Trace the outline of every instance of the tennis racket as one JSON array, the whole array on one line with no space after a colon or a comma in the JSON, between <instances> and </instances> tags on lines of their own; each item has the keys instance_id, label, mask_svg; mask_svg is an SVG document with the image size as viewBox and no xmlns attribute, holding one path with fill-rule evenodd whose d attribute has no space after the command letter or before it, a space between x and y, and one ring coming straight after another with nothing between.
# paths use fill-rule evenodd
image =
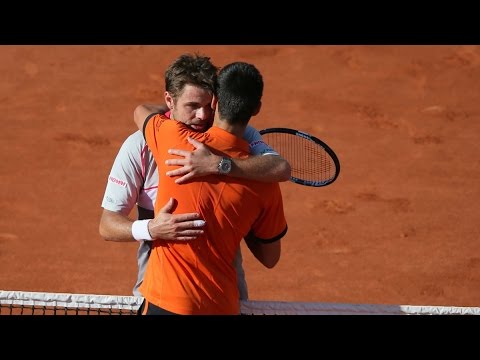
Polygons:
<instances>
[{"instance_id":1,"label":"tennis racket","mask_svg":"<svg viewBox=\"0 0 480 360\"><path fill-rule=\"evenodd\" d=\"M263 140L269 145L290 163L292 171L290 180L295 183L307 186L319 187L326 186L333 183L338 177L340 170L340 163L334 151L326 144L314 136L304 132L287 128L269 128L260 130Z\"/></svg>"}]
</instances>

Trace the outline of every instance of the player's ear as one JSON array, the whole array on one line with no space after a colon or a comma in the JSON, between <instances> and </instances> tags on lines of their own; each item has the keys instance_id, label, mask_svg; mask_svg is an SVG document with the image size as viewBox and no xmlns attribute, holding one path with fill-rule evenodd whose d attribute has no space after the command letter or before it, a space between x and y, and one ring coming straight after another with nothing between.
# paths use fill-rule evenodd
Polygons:
<instances>
[{"instance_id":1,"label":"player's ear","mask_svg":"<svg viewBox=\"0 0 480 360\"><path fill-rule=\"evenodd\" d=\"M218 103L218 99L216 95L213 95L211 103L211 107L213 111L214 110L215 112Z\"/></svg>"},{"instance_id":2,"label":"player's ear","mask_svg":"<svg viewBox=\"0 0 480 360\"><path fill-rule=\"evenodd\" d=\"M165 102L169 109L172 110L174 109L174 100L173 98L167 90L164 94L165 100Z\"/></svg>"},{"instance_id":3,"label":"player's ear","mask_svg":"<svg viewBox=\"0 0 480 360\"><path fill-rule=\"evenodd\" d=\"M253 113L252 116L253 116L257 115L260 111L262 104L262 102L260 101L257 108L256 109Z\"/></svg>"}]
</instances>

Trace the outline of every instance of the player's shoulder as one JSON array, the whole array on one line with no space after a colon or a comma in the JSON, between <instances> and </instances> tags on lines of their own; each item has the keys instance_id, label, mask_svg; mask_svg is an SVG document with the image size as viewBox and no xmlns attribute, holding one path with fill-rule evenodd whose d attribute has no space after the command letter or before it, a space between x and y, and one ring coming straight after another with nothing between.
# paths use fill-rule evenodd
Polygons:
<instances>
[{"instance_id":1,"label":"player's shoulder","mask_svg":"<svg viewBox=\"0 0 480 360\"><path fill-rule=\"evenodd\" d=\"M132 158L140 158L142 154L147 146L145 140L141 131L137 131L126 138L121 146L117 156L126 160Z\"/></svg>"},{"instance_id":2,"label":"player's shoulder","mask_svg":"<svg viewBox=\"0 0 480 360\"><path fill-rule=\"evenodd\" d=\"M170 134L172 136L182 137L191 136L195 138L197 132L188 127L187 125L180 121L172 119L163 119L161 125L162 132L166 132ZM199 133L202 134L204 133Z\"/></svg>"},{"instance_id":3,"label":"player's shoulder","mask_svg":"<svg viewBox=\"0 0 480 360\"><path fill-rule=\"evenodd\" d=\"M151 119L155 120L153 126L155 127L157 131L161 128L163 132L166 129L174 129L186 127L186 125L179 121L170 118L164 115L159 113L154 113L156 114L151 114Z\"/></svg>"},{"instance_id":4,"label":"player's shoulder","mask_svg":"<svg viewBox=\"0 0 480 360\"><path fill-rule=\"evenodd\" d=\"M244 139L253 139L257 137L260 137L260 133L254 127L250 125L247 125L247 126L244 133Z\"/></svg>"},{"instance_id":5,"label":"player's shoulder","mask_svg":"<svg viewBox=\"0 0 480 360\"><path fill-rule=\"evenodd\" d=\"M169 123L167 122L174 121L164 114L158 113L153 113L149 115L148 115L145 120L146 123L150 121L150 120L154 120L155 125L156 124L160 123L162 124L165 122Z\"/></svg>"},{"instance_id":6,"label":"player's shoulder","mask_svg":"<svg viewBox=\"0 0 480 360\"><path fill-rule=\"evenodd\" d=\"M127 147L136 148L143 148L146 144L145 138L140 130L138 130L127 137L127 139L125 140L123 145Z\"/></svg>"}]
</instances>

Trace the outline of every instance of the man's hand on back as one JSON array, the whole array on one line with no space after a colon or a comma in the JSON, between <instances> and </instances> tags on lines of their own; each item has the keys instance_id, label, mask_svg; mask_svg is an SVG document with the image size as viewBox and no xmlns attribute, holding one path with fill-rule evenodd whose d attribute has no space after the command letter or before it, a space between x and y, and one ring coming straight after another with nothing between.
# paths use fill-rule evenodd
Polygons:
<instances>
[{"instance_id":1,"label":"man's hand on back","mask_svg":"<svg viewBox=\"0 0 480 360\"><path fill-rule=\"evenodd\" d=\"M198 213L172 214L178 204L176 200L171 198L159 212L155 218L148 223L148 231L153 239L172 240L179 240L184 241L193 240L204 233L201 228L205 224Z\"/></svg>"}]
</instances>

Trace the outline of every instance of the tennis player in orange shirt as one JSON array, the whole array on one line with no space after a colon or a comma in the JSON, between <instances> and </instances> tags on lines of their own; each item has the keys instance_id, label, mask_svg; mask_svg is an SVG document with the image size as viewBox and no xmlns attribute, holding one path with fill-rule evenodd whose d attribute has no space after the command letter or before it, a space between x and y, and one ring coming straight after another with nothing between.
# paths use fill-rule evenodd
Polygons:
<instances>
[{"instance_id":1,"label":"tennis player in orange shirt","mask_svg":"<svg viewBox=\"0 0 480 360\"><path fill-rule=\"evenodd\" d=\"M177 212L181 213L198 212L205 221L204 234L189 242L169 242L155 239L143 283L140 289L145 298L142 308L142 314L240 314L236 275L233 260L243 237L257 259L269 268L275 266L281 256L280 240L287 231L279 183L268 183L222 176L223 172L230 171L232 164L231 158L245 158L249 156L249 147L242 137L249 120L260 111L264 80L258 70L251 64L237 62L226 66L219 72L217 94L218 98L214 96L213 107L217 109L213 126L203 134L190 130L194 126L200 128L205 125L197 118L196 123L184 124L151 112L148 107L140 106L135 109L135 122L140 129L144 129L145 138L158 166L159 180L162 185L157 194L155 213L171 196L178 200ZM218 175L209 175L179 184L173 178L166 175L168 169L165 162L169 157L168 150L173 148L193 151L198 140L208 146L215 155L221 158L218 168ZM207 89L187 84L182 94L192 105L200 108L204 106L207 112L211 93ZM167 95L165 99L175 117L175 99Z\"/></svg>"}]
</instances>

